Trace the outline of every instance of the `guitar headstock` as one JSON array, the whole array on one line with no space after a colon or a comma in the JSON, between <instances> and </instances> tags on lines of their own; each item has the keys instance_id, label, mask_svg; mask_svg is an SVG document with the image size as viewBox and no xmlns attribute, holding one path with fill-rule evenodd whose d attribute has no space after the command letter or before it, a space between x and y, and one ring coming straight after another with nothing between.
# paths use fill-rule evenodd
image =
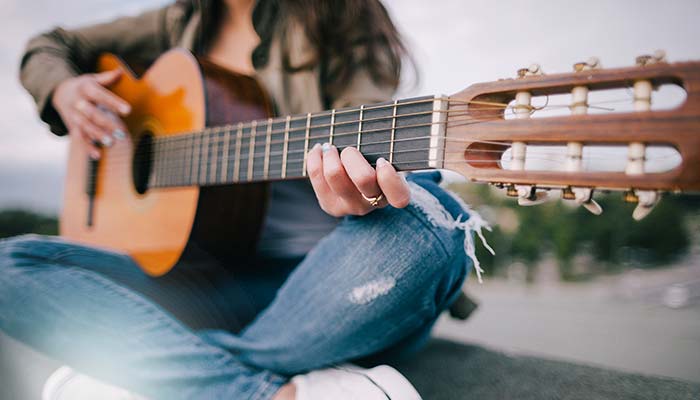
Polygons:
<instances>
[{"instance_id":1,"label":"guitar headstock","mask_svg":"<svg viewBox=\"0 0 700 400\"><path fill-rule=\"evenodd\" d=\"M474 85L449 97L445 127L444 167L455 171L475 181L487 182L503 188L523 205L537 204L543 201L551 189L561 190L562 198L578 202L596 215L602 211L592 197L594 191L621 191L626 200L639 203L634 213L635 220L644 218L664 192L700 192L700 62L667 63L663 52L637 57L635 67L604 69L596 58L574 64L573 73L544 74L538 65L518 70L516 78ZM685 100L673 108L661 110L652 108L655 93L660 86L676 85L685 92ZM597 104L591 100L597 92L621 91L625 96L615 101L628 102L627 110L601 113L595 111L612 111L609 104ZM653 164L662 158L673 160L672 165L661 168ZM548 116L546 112L557 108L567 115ZM624 150L615 152L607 149Z\"/></svg>"}]
</instances>

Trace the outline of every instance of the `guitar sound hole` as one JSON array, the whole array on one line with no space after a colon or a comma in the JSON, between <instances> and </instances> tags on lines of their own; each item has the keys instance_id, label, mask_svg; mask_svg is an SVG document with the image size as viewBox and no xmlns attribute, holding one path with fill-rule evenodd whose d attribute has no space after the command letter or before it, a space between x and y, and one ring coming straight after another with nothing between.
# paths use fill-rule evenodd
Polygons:
<instances>
[{"instance_id":1,"label":"guitar sound hole","mask_svg":"<svg viewBox=\"0 0 700 400\"><path fill-rule=\"evenodd\" d=\"M133 181L136 191L140 194L144 194L148 189L148 184L152 168L152 159L153 137L152 132L144 132L139 138L137 145L135 148L132 167Z\"/></svg>"}]
</instances>

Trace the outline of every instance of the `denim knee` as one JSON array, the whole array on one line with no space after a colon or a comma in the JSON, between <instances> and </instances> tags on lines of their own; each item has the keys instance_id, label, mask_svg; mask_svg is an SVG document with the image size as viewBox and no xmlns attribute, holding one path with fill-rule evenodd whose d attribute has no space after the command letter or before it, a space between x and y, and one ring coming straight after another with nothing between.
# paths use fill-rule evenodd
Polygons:
<instances>
[{"instance_id":1,"label":"denim knee","mask_svg":"<svg viewBox=\"0 0 700 400\"><path fill-rule=\"evenodd\" d=\"M40 252L41 245L47 241L47 237L35 234L26 234L0 240L0 267L8 267L30 258L36 258Z\"/></svg>"}]
</instances>

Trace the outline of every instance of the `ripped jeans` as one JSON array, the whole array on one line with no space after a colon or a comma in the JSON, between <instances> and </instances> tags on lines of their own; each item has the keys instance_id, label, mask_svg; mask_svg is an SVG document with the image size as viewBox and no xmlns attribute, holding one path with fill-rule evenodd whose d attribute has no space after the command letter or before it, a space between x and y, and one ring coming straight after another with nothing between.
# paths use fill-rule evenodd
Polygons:
<instances>
[{"instance_id":1,"label":"ripped jeans","mask_svg":"<svg viewBox=\"0 0 700 400\"><path fill-rule=\"evenodd\" d=\"M425 342L438 315L454 301L472 264L463 248L473 246L472 233L464 234L466 229L479 227L462 223L469 215L463 204L438 187L430 173L411 178L412 202L406 209L384 208L363 217L346 217L333 232L319 242L303 260L287 260L260 266L246 272L225 272L223 268L197 266L176 269L162 278L147 278L127 255L69 243L57 237L25 236L0 241L0 330L78 371L153 399L269 399L294 374L343 362L362 359L376 362L417 350Z\"/></svg>"}]
</instances>

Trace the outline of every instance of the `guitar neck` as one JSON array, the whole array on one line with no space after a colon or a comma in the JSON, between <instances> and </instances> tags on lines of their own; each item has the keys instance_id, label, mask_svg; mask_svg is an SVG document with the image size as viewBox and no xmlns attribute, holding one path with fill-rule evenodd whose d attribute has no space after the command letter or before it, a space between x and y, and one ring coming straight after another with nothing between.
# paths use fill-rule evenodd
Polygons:
<instances>
[{"instance_id":1,"label":"guitar neck","mask_svg":"<svg viewBox=\"0 0 700 400\"><path fill-rule=\"evenodd\" d=\"M442 167L444 131L448 101L446 97L428 96L314 113L253 121L218 127L211 127L202 131L154 138L151 148L153 154L150 187L200 186L306 178L306 154L317 143L331 143L340 149L355 146L373 166L381 156L389 161L399 170L415 170Z\"/></svg>"}]
</instances>

